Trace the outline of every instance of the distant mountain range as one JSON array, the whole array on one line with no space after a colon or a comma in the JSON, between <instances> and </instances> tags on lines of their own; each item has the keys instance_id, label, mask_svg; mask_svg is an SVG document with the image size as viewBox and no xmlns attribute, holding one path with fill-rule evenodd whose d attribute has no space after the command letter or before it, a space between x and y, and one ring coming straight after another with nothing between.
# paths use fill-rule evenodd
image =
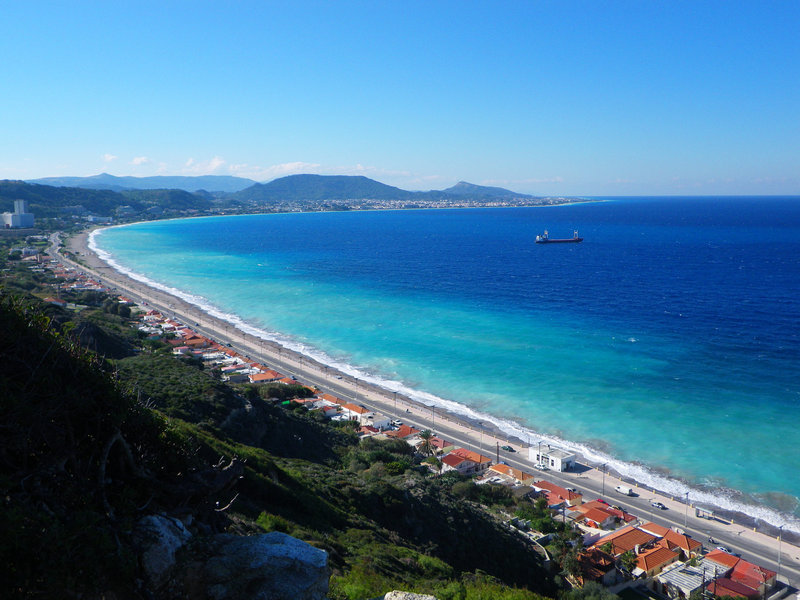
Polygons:
<instances>
[{"instance_id":1,"label":"distant mountain range","mask_svg":"<svg viewBox=\"0 0 800 600\"><path fill-rule=\"evenodd\" d=\"M27 180L27 183L32 183L60 187L70 187L119 191L133 189L178 189L190 192L204 191L233 193L244 189L256 183L252 180L238 177L209 175L199 176L163 176L141 177L126 176L122 177L115 176L105 173L88 177L55 177Z\"/></svg>"},{"instance_id":2,"label":"distant mountain range","mask_svg":"<svg viewBox=\"0 0 800 600\"><path fill-rule=\"evenodd\" d=\"M479 186L462 181L447 189L439 191L415 192L387 185L362 176L318 175L305 174L285 176L266 183L258 183L250 179L228 176L187 176L119 177L104 173L89 177L52 177L30 180L26 182L43 185L115 191L132 190L176 189L194 193L200 191L228 193L232 199L246 202L269 203L292 201L312 202L368 199L373 200L396 201L466 199L480 200L509 198L522 199L535 197L496 187Z\"/></svg>"},{"instance_id":3,"label":"distant mountain range","mask_svg":"<svg viewBox=\"0 0 800 600\"><path fill-rule=\"evenodd\" d=\"M342 210L511 206L528 206L564 203L569 199L535 197L501 188L475 185L463 181L445 190L409 191L360 176L316 175L307 174L286 176L266 183L256 183L248 179L224 176L172 177L116 177L105 173L92 177L66 177L37 179L29 182L5 180L0 181L0 212L12 209L14 200L27 199L31 211L39 218L83 217L93 215L125 220L202 215L292 211Z\"/></svg>"}]
</instances>

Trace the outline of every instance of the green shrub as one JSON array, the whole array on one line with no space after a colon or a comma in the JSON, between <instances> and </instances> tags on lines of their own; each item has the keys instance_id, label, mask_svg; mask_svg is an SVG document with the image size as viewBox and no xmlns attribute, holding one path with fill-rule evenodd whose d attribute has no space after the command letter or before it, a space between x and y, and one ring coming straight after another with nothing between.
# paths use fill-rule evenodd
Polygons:
<instances>
[{"instance_id":1,"label":"green shrub","mask_svg":"<svg viewBox=\"0 0 800 600\"><path fill-rule=\"evenodd\" d=\"M289 534L292 529L291 523L284 518L280 516L262 512L257 519L257 524L263 528L266 532L276 531Z\"/></svg>"}]
</instances>

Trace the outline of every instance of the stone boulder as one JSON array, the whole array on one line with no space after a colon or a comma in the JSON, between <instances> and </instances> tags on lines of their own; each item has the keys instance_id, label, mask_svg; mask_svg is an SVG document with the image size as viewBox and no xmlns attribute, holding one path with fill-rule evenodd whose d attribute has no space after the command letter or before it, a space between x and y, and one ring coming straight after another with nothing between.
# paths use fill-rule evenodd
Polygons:
<instances>
[{"instance_id":1,"label":"stone boulder","mask_svg":"<svg viewBox=\"0 0 800 600\"><path fill-rule=\"evenodd\" d=\"M425 594L419 594L394 590L375 600L437 600L434 596Z\"/></svg>"},{"instance_id":2,"label":"stone boulder","mask_svg":"<svg viewBox=\"0 0 800 600\"><path fill-rule=\"evenodd\" d=\"M140 552L140 560L147 584L152 589L157 589L168 581L171 572L176 563L176 552L190 540L191 534L179 520L160 515L149 515L139 520L133 530L133 539Z\"/></svg>"},{"instance_id":3,"label":"stone boulder","mask_svg":"<svg viewBox=\"0 0 800 600\"><path fill-rule=\"evenodd\" d=\"M245 537L225 534L215 536L210 545L210 555L199 572L207 598L217 600L324 600L328 591L329 573L326 552L280 532Z\"/></svg>"}]
</instances>

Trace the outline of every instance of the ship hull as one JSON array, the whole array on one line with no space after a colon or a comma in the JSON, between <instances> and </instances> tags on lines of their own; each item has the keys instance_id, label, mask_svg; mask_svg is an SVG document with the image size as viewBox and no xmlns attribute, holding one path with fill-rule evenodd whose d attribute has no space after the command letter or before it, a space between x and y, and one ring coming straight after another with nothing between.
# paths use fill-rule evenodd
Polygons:
<instances>
[{"instance_id":1,"label":"ship hull","mask_svg":"<svg viewBox=\"0 0 800 600\"><path fill-rule=\"evenodd\" d=\"M537 239L534 243L541 244L564 243L579 243L583 241L583 238L556 239L551 239Z\"/></svg>"}]
</instances>

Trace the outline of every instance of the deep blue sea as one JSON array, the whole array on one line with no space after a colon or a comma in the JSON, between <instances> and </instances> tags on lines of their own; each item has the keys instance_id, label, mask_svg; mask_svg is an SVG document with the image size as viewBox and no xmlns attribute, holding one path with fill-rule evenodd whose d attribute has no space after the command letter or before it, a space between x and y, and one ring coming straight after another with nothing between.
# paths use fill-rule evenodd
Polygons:
<instances>
[{"instance_id":1,"label":"deep blue sea","mask_svg":"<svg viewBox=\"0 0 800 600\"><path fill-rule=\"evenodd\" d=\"M176 290L247 328L421 400L487 420L524 439L545 439L580 450L592 461L611 462L618 471L679 496L689 489L692 502L712 502L800 531L800 301L800 197L642 198L622 198L556 207L276 214L161 221L107 229L94 236L94 243L122 269ZM548 228L552 237L569 237L576 227L585 240L582 244L535 245L534 237Z\"/></svg>"}]
</instances>

